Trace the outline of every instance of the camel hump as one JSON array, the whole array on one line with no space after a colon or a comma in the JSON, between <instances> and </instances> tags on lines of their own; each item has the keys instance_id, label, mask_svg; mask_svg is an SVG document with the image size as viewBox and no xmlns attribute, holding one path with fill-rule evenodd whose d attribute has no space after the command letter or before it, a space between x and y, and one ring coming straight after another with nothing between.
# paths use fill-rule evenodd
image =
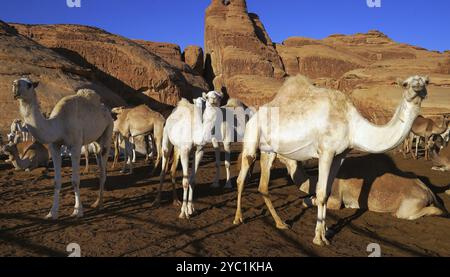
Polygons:
<instances>
[{"instance_id":1,"label":"camel hump","mask_svg":"<svg viewBox=\"0 0 450 277\"><path fill-rule=\"evenodd\" d=\"M187 99L183 98L177 103L177 107L181 107L179 106L186 107L191 107L193 104L188 101Z\"/></svg>"},{"instance_id":2,"label":"camel hump","mask_svg":"<svg viewBox=\"0 0 450 277\"><path fill-rule=\"evenodd\" d=\"M226 103L225 107L240 107L244 106L242 102L239 99L235 98L231 98L227 101L227 105Z\"/></svg>"},{"instance_id":3,"label":"camel hump","mask_svg":"<svg viewBox=\"0 0 450 277\"><path fill-rule=\"evenodd\" d=\"M282 89L285 88L289 88L294 87L298 89L301 88L313 86L313 84L308 77L299 74L299 75L294 76L287 78L284 84L283 85Z\"/></svg>"},{"instance_id":4,"label":"camel hump","mask_svg":"<svg viewBox=\"0 0 450 277\"><path fill-rule=\"evenodd\" d=\"M101 99L100 97L94 90L90 89L79 89L77 92L77 96L80 96L85 98L89 101L93 103L99 104L101 103Z\"/></svg>"}]
</instances>

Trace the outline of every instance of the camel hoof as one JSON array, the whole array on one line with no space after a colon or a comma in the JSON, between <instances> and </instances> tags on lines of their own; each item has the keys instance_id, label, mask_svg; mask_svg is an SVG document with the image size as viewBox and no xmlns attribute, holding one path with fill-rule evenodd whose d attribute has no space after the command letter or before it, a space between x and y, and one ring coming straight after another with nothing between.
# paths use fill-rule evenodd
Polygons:
<instances>
[{"instance_id":1,"label":"camel hoof","mask_svg":"<svg viewBox=\"0 0 450 277\"><path fill-rule=\"evenodd\" d=\"M74 210L70 217L75 218L79 218L83 217L84 213L83 215L83 211L82 208L77 208L79 209L74 209Z\"/></svg>"},{"instance_id":2,"label":"camel hoof","mask_svg":"<svg viewBox=\"0 0 450 277\"><path fill-rule=\"evenodd\" d=\"M330 242L326 239L325 234L325 232L324 232L320 234L316 234L315 239L314 237L313 242L315 245L322 246L326 246L330 244Z\"/></svg>"},{"instance_id":3,"label":"camel hoof","mask_svg":"<svg viewBox=\"0 0 450 277\"><path fill-rule=\"evenodd\" d=\"M97 198L96 202L91 205L91 208L96 209L98 208L101 209L103 208L103 202L98 199Z\"/></svg>"},{"instance_id":4,"label":"camel hoof","mask_svg":"<svg viewBox=\"0 0 450 277\"><path fill-rule=\"evenodd\" d=\"M45 219L50 220L57 220L58 218L58 216L57 212L50 211L45 217Z\"/></svg>"},{"instance_id":5,"label":"camel hoof","mask_svg":"<svg viewBox=\"0 0 450 277\"><path fill-rule=\"evenodd\" d=\"M192 216L195 212L195 210L193 206L192 207L188 207L187 210L187 214L188 216Z\"/></svg>"},{"instance_id":6,"label":"camel hoof","mask_svg":"<svg viewBox=\"0 0 450 277\"><path fill-rule=\"evenodd\" d=\"M242 217L238 217L234 219L233 223L234 225L238 225L242 223L243 223L243 221Z\"/></svg>"},{"instance_id":7,"label":"camel hoof","mask_svg":"<svg viewBox=\"0 0 450 277\"><path fill-rule=\"evenodd\" d=\"M285 230L290 229L290 226L283 222L279 224L277 222L276 226L278 229Z\"/></svg>"},{"instance_id":8,"label":"camel hoof","mask_svg":"<svg viewBox=\"0 0 450 277\"><path fill-rule=\"evenodd\" d=\"M183 211L182 211L179 216L180 219L189 219L189 216L187 212Z\"/></svg>"}]
</instances>

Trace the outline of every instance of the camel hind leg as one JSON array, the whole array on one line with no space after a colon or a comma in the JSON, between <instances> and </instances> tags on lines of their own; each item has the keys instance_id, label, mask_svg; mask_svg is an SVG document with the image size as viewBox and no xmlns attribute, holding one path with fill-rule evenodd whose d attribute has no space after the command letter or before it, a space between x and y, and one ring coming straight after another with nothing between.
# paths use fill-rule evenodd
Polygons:
<instances>
[{"instance_id":1,"label":"camel hind leg","mask_svg":"<svg viewBox=\"0 0 450 277\"><path fill-rule=\"evenodd\" d=\"M172 152L173 146L168 137L168 133L164 130L161 145L162 166L160 174L160 182L156 198L155 199L152 204L153 207L156 207L160 205L162 187L165 180L165 177L168 166L169 161L171 152ZM174 193L176 193L175 188L174 186Z\"/></svg>"},{"instance_id":2,"label":"camel hind leg","mask_svg":"<svg viewBox=\"0 0 450 277\"><path fill-rule=\"evenodd\" d=\"M74 189L75 199L75 204L73 213L72 213L71 217L82 217L83 215L83 209L80 197L80 191L79 187L80 183L80 172L79 172L81 153L81 145L75 145L71 147L72 174L72 184Z\"/></svg>"},{"instance_id":3,"label":"camel hind leg","mask_svg":"<svg viewBox=\"0 0 450 277\"><path fill-rule=\"evenodd\" d=\"M108 158L110 151L113 129L113 124L111 123L106 129L102 136L97 140L98 144L100 145L100 149L99 153L96 153L97 162L99 171L99 190L97 199L91 207L94 208L103 208L103 198L104 186L106 182L107 174L106 168L107 166Z\"/></svg>"},{"instance_id":4,"label":"camel hind leg","mask_svg":"<svg viewBox=\"0 0 450 277\"><path fill-rule=\"evenodd\" d=\"M262 195L266 205L268 208L272 216L276 223L276 227L279 229L287 229L290 227L284 223L278 215L270 199L269 190L268 188L270 180L270 173L272 165L276 157L276 153L271 153L261 152L260 162L261 166L261 174L259 186L259 191Z\"/></svg>"},{"instance_id":5,"label":"camel hind leg","mask_svg":"<svg viewBox=\"0 0 450 277\"><path fill-rule=\"evenodd\" d=\"M235 216L233 224L238 224L243 222L241 202L242 198L242 194L247 176L250 168L252 167L256 158L256 153L259 143L259 131L257 121L257 114L251 118L246 127L244 138L243 150L241 157L241 168L237 180L237 204Z\"/></svg>"},{"instance_id":6,"label":"camel hind leg","mask_svg":"<svg viewBox=\"0 0 450 277\"><path fill-rule=\"evenodd\" d=\"M223 147L224 145L225 159L226 178L226 183L224 188L229 189L233 188L230 180L230 177L231 155L230 143L228 142L224 142Z\"/></svg>"},{"instance_id":7,"label":"camel hind leg","mask_svg":"<svg viewBox=\"0 0 450 277\"><path fill-rule=\"evenodd\" d=\"M157 154L155 165L154 163L154 168L152 172L152 176L154 175L156 171L159 166L161 160L162 152L162 145L163 135L164 129L163 131L163 126L155 126L154 131L154 136L153 134L152 140L153 146L156 146L152 149L156 149L156 156Z\"/></svg>"},{"instance_id":8,"label":"camel hind leg","mask_svg":"<svg viewBox=\"0 0 450 277\"><path fill-rule=\"evenodd\" d=\"M432 205L425 207L420 207L424 205L422 200L408 199L403 201L399 208L395 213L394 216L401 219L411 220L415 220L421 217L426 216L439 216L444 214L444 211L441 209Z\"/></svg>"},{"instance_id":9,"label":"camel hind leg","mask_svg":"<svg viewBox=\"0 0 450 277\"><path fill-rule=\"evenodd\" d=\"M61 149L61 145L54 144L50 144L50 150L54 168L55 174L54 180L55 182L55 187L54 191L53 204L51 209L47 216L44 218L48 219L52 219L54 220L58 218L59 202L59 196L61 188L61 170L62 164Z\"/></svg>"},{"instance_id":10,"label":"camel hind leg","mask_svg":"<svg viewBox=\"0 0 450 277\"><path fill-rule=\"evenodd\" d=\"M182 204L181 203L176 192L176 173L179 161L180 156L179 151L176 147L174 147L173 154L173 159L170 172L172 185L173 195L173 205L175 206L179 206Z\"/></svg>"}]
</instances>

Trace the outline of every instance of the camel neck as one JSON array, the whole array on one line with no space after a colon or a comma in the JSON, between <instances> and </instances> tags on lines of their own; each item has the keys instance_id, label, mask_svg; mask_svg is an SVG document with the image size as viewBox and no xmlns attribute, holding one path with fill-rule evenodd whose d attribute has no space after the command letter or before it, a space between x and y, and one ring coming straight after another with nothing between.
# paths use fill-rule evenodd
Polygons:
<instances>
[{"instance_id":1,"label":"camel neck","mask_svg":"<svg viewBox=\"0 0 450 277\"><path fill-rule=\"evenodd\" d=\"M382 153L393 149L402 143L410 132L413 123L420 111L420 104L418 105L414 104L403 99L391 120L386 125L378 126L371 123L362 116L354 108L350 115L350 121L351 143L353 148L370 153Z\"/></svg>"},{"instance_id":2,"label":"camel neck","mask_svg":"<svg viewBox=\"0 0 450 277\"><path fill-rule=\"evenodd\" d=\"M53 119L45 119L41 111L36 97L29 102L23 100L19 100L20 106L20 112L23 117L27 127L29 131L36 140L43 144L48 144L56 141L59 134L56 132L60 129L56 128L53 128L55 123Z\"/></svg>"}]
</instances>

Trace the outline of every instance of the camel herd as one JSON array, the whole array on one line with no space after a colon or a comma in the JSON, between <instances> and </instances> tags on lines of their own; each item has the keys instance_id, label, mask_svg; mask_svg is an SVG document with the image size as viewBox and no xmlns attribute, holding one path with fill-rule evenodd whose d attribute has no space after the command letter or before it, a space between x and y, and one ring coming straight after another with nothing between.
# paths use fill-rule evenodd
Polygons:
<instances>
[{"instance_id":1,"label":"camel herd","mask_svg":"<svg viewBox=\"0 0 450 277\"><path fill-rule=\"evenodd\" d=\"M100 185L98 197L92 208L101 208L103 204L103 192L106 179L106 167L112 144L114 145L114 159L113 168L117 164L120 152L124 153L122 173L133 174L133 165L138 149L135 142L140 138L145 146L139 151L147 157L155 157L152 175L161 167L159 188L153 206L159 206L166 173L172 160L171 172L174 204L181 205L180 218L190 218L194 213L194 198L195 178L206 145L211 143L215 151L216 173L212 187L219 187L221 161L219 143L223 144L225 154L226 188L231 188L230 157L230 144L236 141L243 143L237 187L237 205L234 224L243 223L242 204L242 191L258 155L260 159L261 171L259 190L278 228L285 229L289 226L280 218L271 202L269 191L270 170L276 158L285 164L290 176L301 191L313 195L305 200L303 204L317 206L317 221L313 243L317 245L327 245L326 209L338 209L342 206L353 208L362 208L377 212L388 212L399 218L412 220L427 215L439 215L447 213L432 191L417 178L409 178L393 174L373 177L374 181L370 192L363 192L361 179L345 178L347 172L356 172L369 177L371 163L345 161L351 149L372 153L383 153L401 146L404 155L411 153L416 160L421 140L425 145L425 158L433 160L434 170L450 171L448 147L444 147L448 142L450 116L444 116L441 125L419 115L422 102L427 95L428 77L413 76L400 83L404 90L403 97L392 118L386 125L380 126L373 124L360 115L348 97L340 91L320 88L312 84L306 77L299 75L287 79L272 101L256 110L250 109L237 99L230 99L225 107L220 105L224 96L221 92L211 91L190 101L183 98L166 118L144 104L133 108L119 107L111 110L101 103L100 98L93 90L79 89L76 94L62 98L47 118L41 112L35 90L39 83L23 78L14 81L12 87L14 99L18 100L22 120L15 120L11 129L10 142L2 147L2 152L8 155L8 160L17 169L32 169L49 164L49 151L55 174L55 187L52 207L46 218L58 219L61 174L62 152L67 152L72 162L72 182L75 198L73 217L83 217L83 207L80 197L80 160L83 152L86 158L85 172L89 170L89 153L96 155L99 172ZM308 176L301 163L314 158L318 160L318 178ZM181 204L177 196L175 176L179 160L182 167L183 198ZM189 173L189 159L193 148L192 168ZM18 149L18 137L23 138L22 149ZM381 161L379 168L385 166L386 162ZM360 201L364 193L365 201Z\"/></svg>"}]
</instances>

